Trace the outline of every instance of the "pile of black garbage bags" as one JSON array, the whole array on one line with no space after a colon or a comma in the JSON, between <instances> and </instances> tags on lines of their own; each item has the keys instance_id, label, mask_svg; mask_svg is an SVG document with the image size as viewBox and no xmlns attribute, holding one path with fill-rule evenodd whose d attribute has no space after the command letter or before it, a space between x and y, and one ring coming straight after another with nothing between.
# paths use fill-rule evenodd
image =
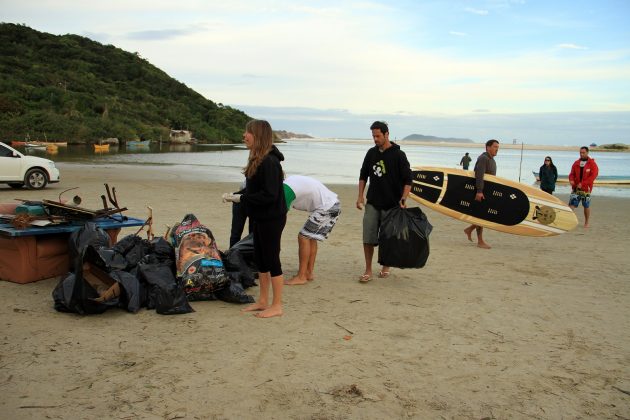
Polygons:
<instances>
[{"instance_id":1,"label":"pile of black garbage bags","mask_svg":"<svg viewBox=\"0 0 630 420\"><path fill-rule=\"evenodd\" d=\"M167 240L163 238L148 240L135 235L126 236L111 247L107 233L89 221L82 228L71 235L69 241L70 272L62 278L52 293L55 310L83 314L99 314L114 306L135 313L142 308L155 309L158 314L182 314L194 311L188 302L192 300L220 300L233 303L253 303L255 298L245 293L245 289L255 285L255 266L253 262L253 237L248 236L224 253L220 253L222 264L215 264L211 272L205 275L205 294L191 293L180 277L176 275L176 262L175 247Z\"/></svg>"}]
</instances>

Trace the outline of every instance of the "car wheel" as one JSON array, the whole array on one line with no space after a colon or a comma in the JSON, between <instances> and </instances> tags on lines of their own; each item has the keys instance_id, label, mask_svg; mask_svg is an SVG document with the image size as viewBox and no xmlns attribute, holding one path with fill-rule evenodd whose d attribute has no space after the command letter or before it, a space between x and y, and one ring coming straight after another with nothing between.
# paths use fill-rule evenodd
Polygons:
<instances>
[{"instance_id":1,"label":"car wheel","mask_svg":"<svg viewBox=\"0 0 630 420\"><path fill-rule=\"evenodd\" d=\"M26 174L25 178L25 182L26 186L30 189L42 189L47 185L48 181L46 173L40 169L30 169Z\"/></svg>"},{"instance_id":2,"label":"car wheel","mask_svg":"<svg viewBox=\"0 0 630 420\"><path fill-rule=\"evenodd\" d=\"M11 188L15 189L19 189L22 188L24 184L22 183L10 183L8 184Z\"/></svg>"}]
</instances>

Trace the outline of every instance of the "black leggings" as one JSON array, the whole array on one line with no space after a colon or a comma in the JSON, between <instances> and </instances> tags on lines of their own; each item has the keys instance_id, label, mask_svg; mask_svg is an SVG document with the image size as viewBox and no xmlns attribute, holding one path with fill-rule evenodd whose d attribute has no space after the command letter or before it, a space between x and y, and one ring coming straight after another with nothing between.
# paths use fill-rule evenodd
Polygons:
<instances>
[{"instance_id":1,"label":"black leggings","mask_svg":"<svg viewBox=\"0 0 630 420\"><path fill-rule=\"evenodd\" d=\"M230 248L235 244L240 241L247 220L247 216L245 213L243 204L239 203L232 203L232 220L230 238L229 240L230 244L229 243ZM252 229L251 224L247 232L251 233Z\"/></svg>"},{"instance_id":2,"label":"black leggings","mask_svg":"<svg viewBox=\"0 0 630 420\"><path fill-rule=\"evenodd\" d=\"M282 233L286 223L286 214L283 214L281 218L261 221L252 221L254 238L254 259L260 273L270 272L271 277L282 276L282 270L280 258L281 242Z\"/></svg>"}]
</instances>

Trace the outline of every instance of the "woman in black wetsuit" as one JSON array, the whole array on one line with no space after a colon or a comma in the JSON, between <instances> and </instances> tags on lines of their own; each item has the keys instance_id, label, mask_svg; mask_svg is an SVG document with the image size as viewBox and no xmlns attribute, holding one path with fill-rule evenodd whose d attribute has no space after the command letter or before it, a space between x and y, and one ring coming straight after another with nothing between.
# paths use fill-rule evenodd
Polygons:
<instances>
[{"instance_id":1,"label":"woman in black wetsuit","mask_svg":"<svg viewBox=\"0 0 630 420\"><path fill-rule=\"evenodd\" d=\"M240 201L252 224L252 229L254 236L254 258L259 270L260 294L257 302L243 309L243 311L256 311L256 316L262 318L281 316L283 312L282 305L282 290L284 281L280 258L280 250L281 236L286 223L287 208L283 188L283 180L284 176L281 163L284 158L282 154L273 144L273 135L271 125L265 120L253 120L247 123L243 138L244 142L250 152L247 164L244 170L246 181L245 191L240 197ZM270 285L273 291L273 299L269 305Z\"/></svg>"}]
</instances>

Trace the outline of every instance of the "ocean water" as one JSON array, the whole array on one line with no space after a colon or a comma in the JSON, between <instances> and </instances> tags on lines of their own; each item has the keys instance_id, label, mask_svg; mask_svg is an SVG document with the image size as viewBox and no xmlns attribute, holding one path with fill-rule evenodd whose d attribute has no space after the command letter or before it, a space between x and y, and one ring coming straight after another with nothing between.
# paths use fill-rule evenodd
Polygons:
<instances>
[{"instance_id":1,"label":"ocean water","mask_svg":"<svg viewBox=\"0 0 630 420\"><path fill-rule=\"evenodd\" d=\"M240 183L243 176L241 172L249 152L242 146L157 145L153 143L150 148L126 149L122 146L111 149L109 153L96 153L89 147L76 146L60 147L58 154L48 157L56 161L82 164L165 165L173 166L196 177L215 181ZM373 146L373 141L367 140L291 140L277 145L285 157L283 168L287 174L299 174L311 176L329 184L356 184L363 159L367 150ZM496 159L498 176L536 186L532 171L538 171L546 155L551 155L560 175L567 175L572 164L579 156L579 146L572 150L551 151L547 150L509 149L504 147L500 149ZM457 167L463 154L468 151L472 158L471 169L479 154L484 151L483 146L473 144L469 147L431 146L403 143L399 143L407 155L412 166L430 166ZM591 152L591 156L595 158L600 170L600 175L630 176L630 152ZM630 187L618 186L596 186L594 195L630 197ZM558 183L556 193L569 194L569 187ZM45 152L30 152L44 156Z\"/></svg>"}]
</instances>

